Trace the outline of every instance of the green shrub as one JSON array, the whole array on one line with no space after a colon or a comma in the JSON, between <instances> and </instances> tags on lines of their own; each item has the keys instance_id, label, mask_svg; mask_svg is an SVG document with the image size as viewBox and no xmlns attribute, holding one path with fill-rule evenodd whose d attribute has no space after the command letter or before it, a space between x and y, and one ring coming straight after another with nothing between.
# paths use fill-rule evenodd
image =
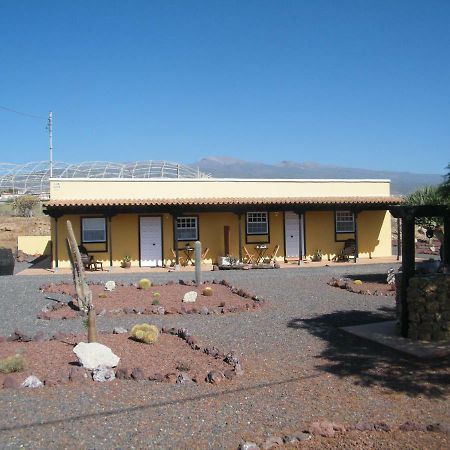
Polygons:
<instances>
[{"instance_id":1,"label":"green shrub","mask_svg":"<svg viewBox=\"0 0 450 450\"><path fill-rule=\"evenodd\" d=\"M154 306L160 305L160 301L157 299L156 299L152 301L152 305L156 305Z\"/></svg>"},{"instance_id":2,"label":"green shrub","mask_svg":"<svg viewBox=\"0 0 450 450\"><path fill-rule=\"evenodd\" d=\"M17 355L7 357L0 360L0 373L7 373L20 372L25 369L25 361L24 357L20 354L15 354Z\"/></svg>"},{"instance_id":3,"label":"green shrub","mask_svg":"<svg viewBox=\"0 0 450 450\"><path fill-rule=\"evenodd\" d=\"M146 290L150 289L152 285L151 281L145 278L144 278L140 280L138 284L140 289Z\"/></svg>"},{"instance_id":4,"label":"green shrub","mask_svg":"<svg viewBox=\"0 0 450 450\"><path fill-rule=\"evenodd\" d=\"M131 334L134 339L143 342L147 344L152 344L156 342L159 336L159 331L157 327L153 325L145 324L134 325L131 330Z\"/></svg>"}]
</instances>

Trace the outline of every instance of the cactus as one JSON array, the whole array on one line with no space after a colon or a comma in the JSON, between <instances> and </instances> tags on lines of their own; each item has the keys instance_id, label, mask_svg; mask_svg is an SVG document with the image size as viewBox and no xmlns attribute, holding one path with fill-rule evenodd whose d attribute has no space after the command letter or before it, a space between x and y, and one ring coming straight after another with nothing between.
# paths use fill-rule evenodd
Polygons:
<instances>
[{"instance_id":1,"label":"cactus","mask_svg":"<svg viewBox=\"0 0 450 450\"><path fill-rule=\"evenodd\" d=\"M213 295L213 291L212 287L205 287L202 292L203 295L206 296L211 296Z\"/></svg>"},{"instance_id":2,"label":"cactus","mask_svg":"<svg viewBox=\"0 0 450 450\"><path fill-rule=\"evenodd\" d=\"M151 281L145 278L144 278L140 280L138 284L139 288L143 290L147 290L151 288L152 284Z\"/></svg>"},{"instance_id":3,"label":"cactus","mask_svg":"<svg viewBox=\"0 0 450 450\"><path fill-rule=\"evenodd\" d=\"M7 357L0 360L0 372L5 374L10 373L23 371L25 368L25 361L24 357L20 354L15 354L17 355Z\"/></svg>"},{"instance_id":4,"label":"cactus","mask_svg":"<svg viewBox=\"0 0 450 450\"><path fill-rule=\"evenodd\" d=\"M131 334L134 339L143 342L147 344L152 344L156 342L159 336L159 331L157 327L153 325L145 324L134 325L131 330Z\"/></svg>"},{"instance_id":5,"label":"cactus","mask_svg":"<svg viewBox=\"0 0 450 450\"><path fill-rule=\"evenodd\" d=\"M355 280L354 283L356 285L361 285L364 283L360 280Z\"/></svg>"}]
</instances>

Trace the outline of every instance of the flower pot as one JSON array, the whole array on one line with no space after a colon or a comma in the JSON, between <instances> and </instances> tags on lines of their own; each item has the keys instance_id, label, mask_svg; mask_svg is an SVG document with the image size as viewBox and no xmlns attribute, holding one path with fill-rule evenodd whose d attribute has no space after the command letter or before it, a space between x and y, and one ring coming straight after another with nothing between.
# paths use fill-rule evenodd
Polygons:
<instances>
[{"instance_id":1,"label":"flower pot","mask_svg":"<svg viewBox=\"0 0 450 450\"><path fill-rule=\"evenodd\" d=\"M322 257L320 256L315 255L311 257L311 261L314 262L318 262L322 261Z\"/></svg>"},{"instance_id":2,"label":"flower pot","mask_svg":"<svg viewBox=\"0 0 450 450\"><path fill-rule=\"evenodd\" d=\"M121 262L121 267L124 268L130 268L131 266L131 262L129 261L125 261Z\"/></svg>"}]
</instances>

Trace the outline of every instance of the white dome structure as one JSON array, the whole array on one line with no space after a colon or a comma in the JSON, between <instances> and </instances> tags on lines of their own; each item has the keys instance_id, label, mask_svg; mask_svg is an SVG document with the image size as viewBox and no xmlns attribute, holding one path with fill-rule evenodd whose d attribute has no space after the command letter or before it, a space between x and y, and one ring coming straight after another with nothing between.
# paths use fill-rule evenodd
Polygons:
<instances>
[{"instance_id":1,"label":"white dome structure","mask_svg":"<svg viewBox=\"0 0 450 450\"><path fill-rule=\"evenodd\" d=\"M210 176L190 166L166 161L142 161L122 163L99 161L76 163L53 162L52 168L53 172L53 178L177 178L181 179L192 178L206 178ZM0 191L6 191L14 193L29 193L43 196L49 192L50 161L40 161L21 164L5 163L0 163Z\"/></svg>"}]
</instances>

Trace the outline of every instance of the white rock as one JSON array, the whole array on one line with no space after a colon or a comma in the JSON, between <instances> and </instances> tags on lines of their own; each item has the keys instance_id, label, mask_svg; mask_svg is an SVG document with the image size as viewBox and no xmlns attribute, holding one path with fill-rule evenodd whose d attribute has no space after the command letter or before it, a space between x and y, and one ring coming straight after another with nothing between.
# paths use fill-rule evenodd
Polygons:
<instances>
[{"instance_id":1,"label":"white rock","mask_svg":"<svg viewBox=\"0 0 450 450\"><path fill-rule=\"evenodd\" d=\"M120 327L115 327L113 330L113 334L123 334L128 332L126 328Z\"/></svg>"},{"instance_id":2,"label":"white rock","mask_svg":"<svg viewBox=\"0 0 450 450\"><path fill-rule=\"evenodd\" d=\"M116 284L115 281L110 280L112 281L107 281L105 284L105 288L103 288L107 291L112 291L116 288Z\"/></svg>"},{"instance_id":3,"label":"white rock","mask_svg":"<svg viewBox=\"0 0 450 450\"><path fill-rule=\"evenodd\" d=\"M43 386L43 384L36 376L30 375L32 376L27 377L21 386L23 387L30 388L38 388Z\"/></svg>"},{"instance_id":4,"label":"white rock","mask_svg":"<svg viewBox=\"0 0 450 450\"><path fill-rule=\"evenodd\" d=\"M75 346L73 350L82 366L91 370L95 369L101 366L106 367L116 367L121 359L118 356L114 354L110 348L100 343L87 343L81 342Z\"/></svg>"},{"instance_id":5,"label":"white rock","mask_svg":"<svg viewBox=\"0 0 450 450\"><path fill-rule=\"evenodd\" d=\"M196 291L190 291L186 293L185 292L182 302L185 303L194 303L196 300L198 295Z\"/></svg>"},{"instance_id":6,"label":"white rock","mask_svg":"<svg viewBox=\"0 0 450 450\"><path fill-rule=\"evenodd\" d=\"M98 382L102 382L111 381L115 379L115 373L113 369L109 367L105 367L101 366L93 370L93 380Z\"/></svg>"}]
</instances>

